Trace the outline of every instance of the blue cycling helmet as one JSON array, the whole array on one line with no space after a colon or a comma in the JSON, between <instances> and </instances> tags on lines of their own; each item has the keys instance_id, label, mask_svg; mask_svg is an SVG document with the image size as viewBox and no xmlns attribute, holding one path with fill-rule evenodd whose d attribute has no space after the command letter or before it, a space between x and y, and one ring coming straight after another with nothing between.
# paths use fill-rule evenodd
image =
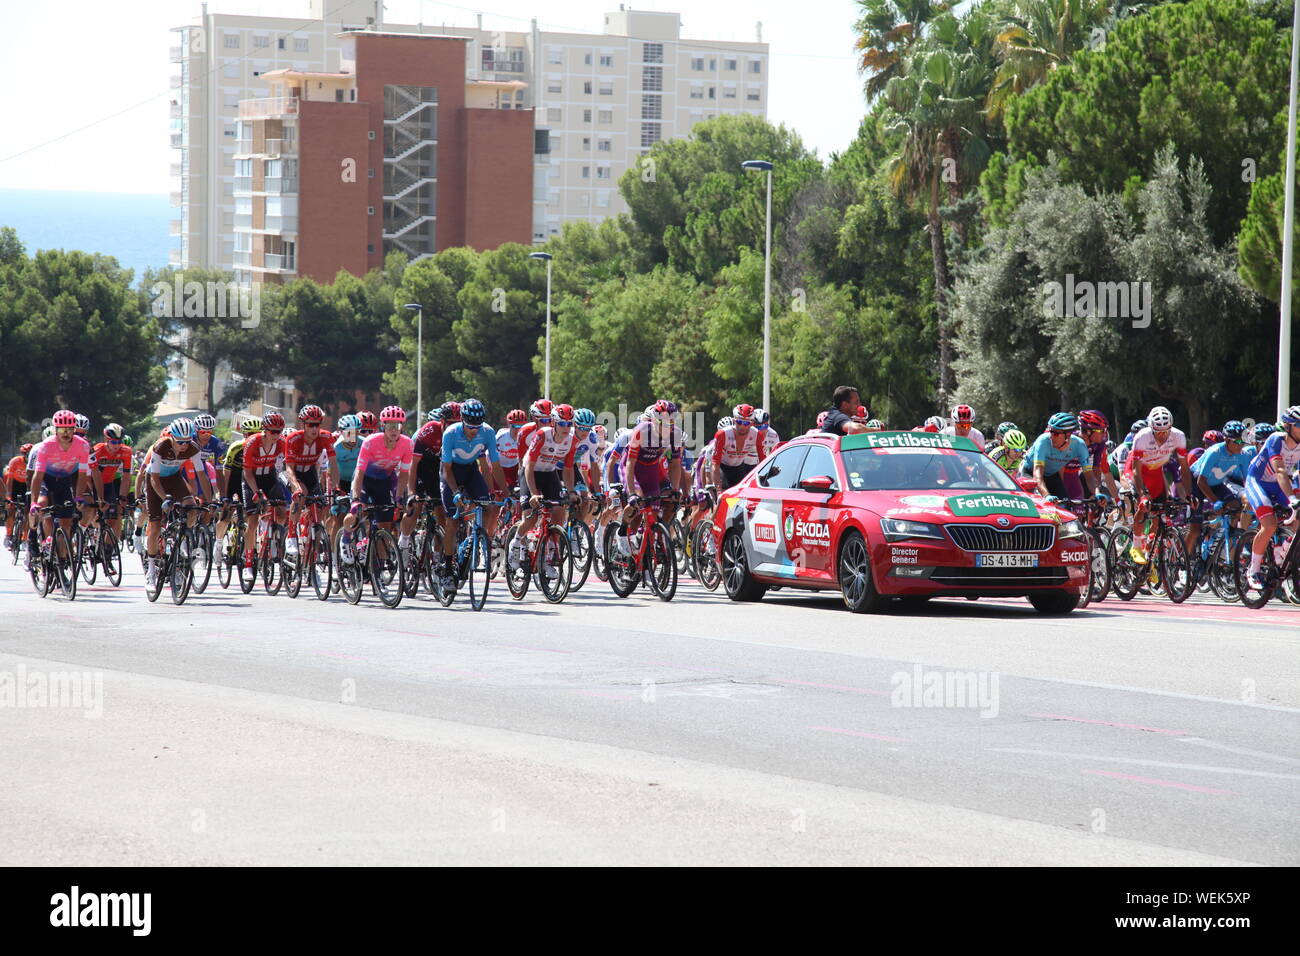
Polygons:
<instances>
[{"instance_id":1,"label":"blue cycling helmet","mask_svg":"<svg viewBox=\"0 0 1300 956\"><path fill-rule=\"evenodd\" d=\"M1268 422L1260 422L1255 425L1253 431L1253 439L1256 444L1262 443L1265 439L1277 430L1273 424Z\"/></svg>"},{"instance_id":2,"label":"blue cycling helmet","mask_svg":"<svg viewBox=\"0 0 1300 956\"><path fill-rule=\"evenodd\" d=\"M1226 439L1236 441L1240 441L1245 433L1245 427L1244 423L1238 420L1231 420L1224 424L1222 431Z\"/></svg>"},{"instance_id":3,"label":"blue cycling helmet","mask_svg":"<svg viewBox=\"0 0 1300 956\"><path fill-rule=\"evenodd\" d=\"M1139 419L1132 424L1130 430L1130 434L1135 434L1148 427L1148 423L1146 419Z\"/></svg>"},{"instance_id":4,"label":"blue cycling helmet","mask_svg":"<svg viewBox=\"0 0 1300 956\"><path fill-rule=\"evenodd\" d=\"M574 422L577 427L586 428L593 428L596 423L596 417L593 411L587 408L578 408L574 414Z\"/></svg>"},{"instance_id":5,"label":"blue cycling helmet","mask_svg":"<svg viewBox=\"0 0 1300 956\"><path fill-rule=\"evenodd\" d=\"M196 434L196 427L194 421L188 418L179 418L172 422L168 428L168 435L174 439L182 441L191 441L195 440Z\"/></svg>"},{"instance_id":6,"label":"blue cycling helmet","mask_svg":"<svg viewBox=\"0 0 1300 956\"><path fill-rule=\"evenodd\" d=\"M1078 428L1078 419L1072 414L1065 412L1059 412L1050 417L1048 423L1048 428L1053 431L1060 431L1071 432Z\"/></svg>"},{"instance_id":7,"label":"blue cycling helmet","mask_svg":"<svg viewBox=\"0 0 1300 956\"><path fill-rule=\"evenodd\" d=\"M465 423L474 426L481 425L484 420L486 412L483 403L475 398L470 398L460 403L461 420Z\"/></svg>"},{"instance_id":8,"label":"blue cycling helmet","mask_svg":"<svg viewBox=\"0 0 1300 956\"><path fill-rule=\"evenodd\" d=\"M360 420L358 416L354 414L349 414L341 417L337 423L338 427L341 431L352 430L359 430L361 426Z\"/></svg>"},{"instance_id":9,"label":"blue cycling helmet","mask_svg":"<svg viewBox=\"0 0 1300 956\"><path fill-rule=\"evenodd\" d=\"M1300 405L1292 405L1285 410L1280 417L1279 423L1287 425L1300 425Z\"/></svg>"},{"instance_id":10,"label":"blue cycling helmet","mask_svg":"<svg viewBox=\"0 0 1300 956\"><path fill-rule=\"evenodd\" d=\"M441 422L443 416L441 407L436 407L429 411L425 420L432 422Z\"/></svg>"}]
</instances>

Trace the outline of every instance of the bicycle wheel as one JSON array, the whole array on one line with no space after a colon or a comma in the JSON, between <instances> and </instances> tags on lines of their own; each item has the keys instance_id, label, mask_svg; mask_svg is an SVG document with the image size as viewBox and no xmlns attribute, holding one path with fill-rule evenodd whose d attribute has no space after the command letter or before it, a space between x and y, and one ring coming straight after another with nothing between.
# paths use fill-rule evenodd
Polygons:
<instances>
[{"instance_id":1,"label":"bicycle wheel","mask_svg":"<svg viewBox=\"0 0 1300 956\"><path fill-rule=\"evenodd\" d=\"M257 562L265 593L272 596L279 593L283 585L283 577L281 571L282 563L281 559L284 552L285 528L279 524L273 524L265 542L265 552L257 556Z\"/></svg>"},{"instance_id":2,"label":"bicycle wheel","mask_svg":"<svg viewBox=\"0 0 1300 956\"><path fill-rule=\"evenodd\" d=\"M1224 535L1220 534L1216 538L1210 550L1207 575L1211 589L1216 596L1226 603L1236 603L1240 597L1237 587L1235 571L1232 562L1232 545Z\"/></svg>"},{"instance_id":3,"label":"bicycle wheel","mask_svg":"<svg viewBox=\"0 0 1300 956\"><path fill-rule=\"evenodd\" d=\"M532 557L525 548L518 564L511 566L509 555L514 542L519 536L519 524L514 524L508 531L506 543L506 555L505 578L508 589L512 597L516 600L521 600L526 594L530 585L532 565Z\"/></svg>"},{"instance_id":4,"label":"bicycle wheel","mask_svg":"<svg viewBox=\"0 0 1300 956\"><path fill-rule=\"evenodd\" d=\"M297 552L290 553L287 544L287 528L286 531L286 546L281 553L280 567L282 585L288 597L295 599L300 593L305 575L304 558L305 544L301 537L297 540ZM292 522L297 526L297 519Z\"/></svg>"},{"instance_id":5,"label":"bicycle wheel","mask_svg":"<svg viewBox=\"0 0 1300 956\"><path fill-rule=\"evenodd\" d=\"M1167 595L1172 602L1178 604L1183 603L1195 591L1196 581L1189 555L1180 532L1174 530L1165 534L1158 550L1160 574Z\"/></svg>"},{"instance_id":6,"label":"bicycle wheel","mask_svg":"<svg viewBox=\"0 0 1300 956\"><path fill-rule=\"evenodd\" d=\"M470 557L467 578L467 585L470 604L473 610L481 611L485 604L491 576L491 540L484 529L475 525L471 532Z\"/></svg>"},{"instance_id":7,"label":"bicycle wheel","mask_svg":"<svg viewBox=\"0 0 1300 956\"><path fill-rule=\"evenodd\" d=\"M1259 609L1269 602L1277 588L1277 575L1273 557L1271 540L1265 549L1260 569L1267 584L1263 590L1252 589L1249 582L1249 567L1251 559L1253 534L1243 534L1234 547L1234 567L1238 591L1243 605L1251 609Z\"/></svg>"},{"instance_id":8,"label":"bicycle wheel","mask_svg":"<svg viewBox=\"0 0 1300 956\"><path fill-rule=\"evenodd\" d=\"M629 534L628 541L631 553L626 556L618 553L615 541L617 530L622 527L620 522L610 522L606 540L606 564L609 584L614 593L621 598L626 598L637 588L640 577L636 554L637 546Z\"/></svg>"},{"instance_id":9,"label":"bicycle wheel","mask_svg":"<svg viewBox=\"0 0 1300 956\"><path fill-rule=\"evenodd\" d=\"M443 534L441 524L435 520L425 532L425 541L422 548L423 556L420 572L422 580L426 593L437 596L437 572L441 559Z\"/></svg>"},{"instance_id":10,"label":"bicycle wheel","mask_svg":"<svg viewBox=\"0 0 1300 956\"><path fill-rule=\"evenodd\" d=\"M249 544L245 532L240 532L240 548L237 560L238 577L241 590L244 594L250 594L258 578L258 562L255 550L250 567L246 567L245 554ZM256 536L253 540L256 549Z\"/></svg>"},{"instance_id":11,"label":"bicycle wheel","mask_svg":"<svg viewBox=\"0 0 1300 956\"><path fill-rule=\"evenodd\" d=\"M303 560L317 599L322 602L328 600L332 590L333 574L333 553L325 527L318 523L313 525L306 544L307 550Z\"/></svg>"},{"instance_id":12,"label":"bicycle wheel","mask_svg":"<svg viewBox=\"0 0 1300 956\"><path fill-rule=\"evenodd\" d=\"M56 523L52 539L51 559L55 566L56 582L64 596L70 600L75 600L79 572L74 540Z\"/></svg>"},{"instance_id":13,"label":"bicycle wheel","mask_svg":"<svg viewBox=\"0 0 1300 956\"><path fill-rule=\"evenodd\" d=\"M88 530L84 528L79 524L74 524L70 537L76 557L76 564L81 577L87 585L93 585L97 579L98 567L98 550L99 528L95 527Z\"/></svg>"},{"instance_id":14,"label":"bicycle wheel","mask_svg":"<svg viewBox=\"0 0 1300 956\"><path fill-rule=\"evenodd\" d=\"M572 566L572 578L569 590L578 592L585 583L590 573L594 555L594 541L591 530L584 521L570 521L566 527Z\"/></svg>"},{"instance_id":15,"label":"bicycle wheel","mask_svg":"<svg viewBox=\"0 0 1300 956\"><path fill-rule=\"evenodd\" d=\"M348 562L344 562L340 549L342 529L335 533L333 550L335 564L338 570L338 576L341 592L348 603L355 605L359 603L363 587L363 578L361 565L355 560Z\"/></svg>"},{"instance_id":16,"label":"bicycle wheel","mask_svg":"<svg viewBox=\"0 0 1300 956\"><path fill-rule=\"evenodd\" d=\"M197 594L204 593L210 580L212 571L213 530L206 525L200 524L191 529L192 541L192 557L191 564L192 590Z\"/></svg>"},{"instance_id":17,"label":"bicycle wheel","mask_svg":"<svg viewBox=\"0 0 1300 956\"><path fill-rule=\"evenodd\" d=\"M536 583L546 600L551 603L560 603L567 596L572 574L572 562L568 536L560 527L551 527L543 541L539 542L536 560Z\"/></svg>"},{"instance_id":18,"label":"bicycle wheel","mask_svg":"<svg viewBox=\"0 0 1300 956\"><path fill-rule=\"evenodd\" d=\"M678 572L676 554L671 534L663 523L655 524L650 545L647 549L646 562L649 572L649 582L651 591L664 602L671 601L675 594L678 578Z\"/></svg>"},{"instance_id":19,"label":"bicycle wheel","mask_svg":"<svg viewBox=\"0 0 1300 956\"><path fill-rule=\"evenodd\" d=\"M404 594L404 564L395 540L391 533L384 529L376 527L371 532L367 562L373 592L385 607L394 608L399 605Z\"/></svg>"},{"instance_id":20,"label":"bicycle wheel","mask_svg":"<svg viewBox=\"0 0 1300 956\"><path fill-rule=\"evenodd\" d=\"M717 559L717 548L712 525L706 520L700 520L693 531L692 562L694 566L694 576L708 591L715 591L721 581L721 569Z\"/></svg>"},{"instance_id":21,"label":"bicycle wheel","mask_svg":"<svg viewBox=\"0 0 1300 956\"><path fill-rule=\"evenodd\" d=\"M107 579L113 587L120 587L122 571L121 544L113 530L107 527L103 529L100 548L101 558Z\"/></svg>"},{"instance_id":22,"label":"bicycle wheel","mask_svg":"<svg viewBox=\"0 0 1300 956\"><path fill-rule=\"evenodd\" d=\"M667 529L673 549L678 574L685 573L688 564L687 543L687 536L679 517L674 517L672 522L668 523Z\"/></svg>"},{"instance_id":23,"label":"bicycle wheel","mask_svg":"<svg viewBox=\"0 0 1300 956\"><path fill-rule=\"evenodd\" d=\"M602 526L598 524L593 534L592 572L597 579L602 582L608 582L608 569L606 559L607 535L608 525Z\"/></svg>"},{"instance_id":24,"label":"bicycle wheel","mask_svg":"<svg viewBox=\"0 0 1300 956\"><path fill-rule=\"evenodd\" d=\"M30 563L28 571L35 591L42 598L48 595L53 586L55 577L52 566L42 553L39 544L35 547L28 545Z\"/></svg>"},{"instance_id":25,"label":"bicycle wheel","mask_svg":"<svg viewBox=\"0 0 1300 956\"><path fill-rule=\"evenodd\" d=\"M1148 569L1146 565L1139 565L1132 560L1130 553L1133 540L1131 529L1120 527L1115 530L1111 538L1110 553L1112 576L1112 589L1121 600L1130 601L1136 596L1145 580Z\"/></svg>"},{"instance_id":26,"label":"bicycle wheel","mask_svg":"<svg viewBox=\"0 0 1300 956\"><path fill-rule=\"evenodd\" d=\"M236 561L242 558L242 531L233 521L227 528L222 540L219 544L215 557L218 580L223 589L228 589L233 576Z\"/></svg>"},{"instance_id":27,"label":"bicycle wheel","mask_svg":"<svg viewBox=\"0 0 1300 956\"><path fill-rule=\"evenodd\" d=\"M195 545L193 537L187 528L176 531L169 563L169 572L168 577L171 597L174 604L182 605L189 595L193 582L193 565Z\"/></svg>"}]
</instances>

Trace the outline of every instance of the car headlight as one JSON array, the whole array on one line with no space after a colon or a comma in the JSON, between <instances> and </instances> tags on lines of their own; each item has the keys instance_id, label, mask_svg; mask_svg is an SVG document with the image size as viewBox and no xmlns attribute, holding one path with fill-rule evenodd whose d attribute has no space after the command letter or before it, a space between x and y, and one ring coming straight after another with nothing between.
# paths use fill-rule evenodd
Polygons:
<instances>
[{"instance_id":1,"label":"car headlight","mask_svg":"<svg viewBox=\"0 0 1300 956\"><path fill-rule=\"evenodd\" d=\"M909 539L922 538L943 540L944 537L940 526L935 524L901 519L890 519L886 518L881 520L881 527L886 541L893 541Z\"/></svg>"},{"instance_id":2,"label":"car headlight","mask_svg":"<svg viewBox=\"0 0 1300 956\"><path fill-rule=\"evenodd\" d=\"M1071 520L1062 523L1060 527L1060 537L1063 539L1084 537L1085 531L1081 523L1077 520Z\"/></svg>"}]
</instances>

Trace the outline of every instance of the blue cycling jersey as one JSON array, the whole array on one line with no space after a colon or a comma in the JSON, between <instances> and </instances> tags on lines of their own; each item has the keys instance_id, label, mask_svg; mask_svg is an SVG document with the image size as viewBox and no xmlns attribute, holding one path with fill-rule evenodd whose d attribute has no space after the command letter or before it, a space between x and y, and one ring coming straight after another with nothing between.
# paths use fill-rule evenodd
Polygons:
<instances>
[{"instance_id":1,"label":"blue cycling jersey","mask_svg":"<svg viewBox=\"0 0 1300 956\"><path fill-rule=\"evenodd\" d=\"M1044 432L1037 437L1025 458L1033 469L1041 462L1044 466L1044 476L1056 475L1068 462L1077 462L1081 470L1091 471L1091 460L1086 443L1077 435L1071 435L1070 440L1064 449L1058 449L1053 446L1051 432Z\"/></svg>"},{"instance_id":2,"label":"blue cycling jersey","mask_svg":"<svg viewBox=\"0 0 1300 956\"><path fill-rule=\"evenodd\" d=\"M199 452L202 462L212 462L216 468L224 458L228 446L212 433L207 441L200 447Z\"/></svg>"},{"instance_id":3,"label":"blue cycling jersey","mask_svg":"<svg viewBox=\"0 0 1300 956\"><path fill-rule=\"evenodd\" d=\"M1251 462L1247 471L1248 477L1262 483L1278 484L1278 477L1271 460L1278 456L1282 459L1283 469L1289 473L1300 463L1300 445L1288 447L1286 433L1276 432L1270 435Z\"/></svg>"},{"instance_id":4,"label":"blue cycling jersey","mask_svg":"<svg viewBox=\"0 0 1300 956\"><path fill-rule=\"evenodd\" d=\"M490 462L497 463L499 460L494 431L485 425L478 427L472 439L466 436L463 422L457 422L443 432L441 454L441 462L459 465L471 465L486 453Z\"/></svg>"},{"instance_id":5,"label":"blue cycling jersey","mask_svg":"<svg viewBox=\"0 0 1300 956\"><path fill-rule=\"evenodd\" d=\"M351 483L354 477L356 464L362 447L362 442L358 439L350 449L345 443L341 437L334 444L335 453L340 482L345 485Z\"/></svg>"},{"instance_id":6,"label":"blue cycling jersey","mask_svg":"<svg viewBox=\"0 0 1300 956\"><path fill-rule=\"evenodd\" d=\"M1217 486L1228 480L1244 484L1247 469L1257 450L1252 446L1243 446L1240 452L1234 455L1228 452L1225 441L1213 445L1205 451L1192 466L1192 472L1197 477L1205 477L1207 484Z\"/></svg>"}]
</instances>

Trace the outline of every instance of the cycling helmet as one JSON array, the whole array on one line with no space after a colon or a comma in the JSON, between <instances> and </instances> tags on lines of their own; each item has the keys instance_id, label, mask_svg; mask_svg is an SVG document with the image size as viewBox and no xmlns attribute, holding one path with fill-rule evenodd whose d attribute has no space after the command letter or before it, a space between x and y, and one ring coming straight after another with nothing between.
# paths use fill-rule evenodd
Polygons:
<instances>
[{"instance_id":1,"label":"cycling helmet","mask_svg":"<svg viewBox=\"0 0 1300 956\"><path fill-rule=\"evenodd\" d=\"M426 418L426 422L441 422L442 416L441 407L435 407L428 412Z\"/></svg>"},{"instance_id":2,"label":"cycling helmet","mask_svg":"<svg viewBox=\"0 0 1300 956\"><path fill-rule=\"evenodd\" d=\"M1279 420L1281 424L1290 425L1300 425L1300 405L1292 405L1283 412Z\"/></svg>"},{"instance_id":3,"label":"cycling helmet","mask_svg":"<svg viewBox=\"0 0 1300 956\"><path fill-rule=\"evenodd\" d=\"M1260 444L1277 430L1273 424L1268 422L1259 422L1254 426L1253 433L1253 440L1255 444Z\"/></svg>"},{"instance_id":4,"label":"cycling helmet","mask_svg":"<svg viewBox=\"0 0 1300 956\"><path fill-rule=\"evenodd\" d=\"M55 426L51 425L46 427L43 431L42 435L43 439L48 439L54 436L55 432Z\"/></svg>"},{"instance_id":5,"label":"cycling helmet","mask_svg":"<svg viewBox=\"0 0 1300 956\"><path fill-rule=\"evenodd\" d=\"M1136 434L1148 426L1148 423L1146 419L1140 419L1132 423L1130 430L1130 434Z\"/></svg>"},{"instance_id":6,"label":"cycling helmet","mask_svg":"<svg viewBox=\"0 0 1300 956\"><path fill-rule=\"evenodd\" d=\"M404 423L406 418L406 413L400 406L394 405L383 407L379 416L380 422L384 424L397 423Z\"/></svg>"},{"instance_id":7,"label":"cycling helmet","mask_svg":"<svg viewBox=\"0 0 1300 956\"><path fill-rule=\"evenodd\" d=\"M595 425L593 430L602 444L607 441L607 428L602 424Z\"/></svg>"},{"instance_id":8,"label":"cycling helmet","mask_svg":"<svg viewBox=\"0 0 1300 956\"><path fill-rule=\"evenodd\" d=\"M576 426L589 429L594 427L596 423L596 418L594 413L591 409L585 408L581 408L574 411L573 419Z\"/></svg>"},{"instance_id":9,"label":"cycling helmet","mask_svg":"<svg viewBox=\"0 0 1300 956\"><path fill-rule=\"evenodd\" d=\"M717 430L721 431L734 426L735 422L734 418L730 416L725 416L720 418L717 424Z\"/></svg>"},{"instance_id":10,"label":"cycling helmet","mask_svg":"<svg viewBox=\"0 0 1300 956\"><path fill-rule=\"evenodd\" d=\"M262 417L262 429L270 431L279 430L283 430L285 426L285 421L282 415L277 412L271 412Z\"/></svg>"},{"instance_id":11,"label":"cycling helmet","mask_svg":"<svg viewBox=\"0 0 1300 956\"><path fill-rule=\"evenodd\" d=\"M1171 428L1173 424L1173 417L1171 412L1163 406L1157 406L1152 408L1147 417L1148 422L1151 428L1155 431L1165 431Z\"/></svg>"},{"instance_id":12,"label":"cycling helmet","mask_svg":"<svg viewBox=\"0 0 1300 956\"><path fill-rule=\"evenodd\" d=\"M122 440L124 433L123 427L117 423L111 423L103 428L103 435L106 439L113 440Z\"/></svg>"},{"instance_id":13,"label":"cycling helmet","mask_svg":"<svg viewBox=\"0 0 1300 956\"><path fill-rule=\"evenodd\" d=\"M1027 438L1023 432L1015 428L1011 428L1003 437L1003 441L1004 447L1013 450L1024 451L1027 447Z\"/></svg>"},{"instance_id":14,"label":"cycling helmet","mask_svg":"<svg viewBox=\"0 0 1300 956\"><path fill-rule=\"evenodd\" d=\"M54 428L63 427L76 427L76 415L67 409L56 411L52 417L52 424Z\"/></svg>"},{"instance_id":15,"label":"cycling helmet","mask_svg":"<svg viewBox=\"0 0 1300 956\"><path fill-rule=\"evenodd\" d=\"M1060 412L1051 416L1048 422L1048 430L1055 431L1073 432L1078 426L1078 419L1072 414L1065 412Z\"/></svg>"},{"instance_id":16,"label":"cycling helmet","mask_svg":"<svg viewBox=\"0 0 1300 956\"><path fill-rule=\"evenodd\" d=\"M515 426L521 426L527 422L528 416L524 410L520 409L513 409L507 414L506 419L508 425Z\"/></svg>"},{"instance_id":17,"label":"cycling helmet","mask_svg":"<svg viewBox=\"0 0 1300 956\"><path fill-rule=\"evenodd\" d=\"M735 406L732 413L733 418L738 420L744 419L751 423L755 412L754 406L742 403Z\"/></svg>"},{"instance_id":18,"label":"cycling helmet","mask_svg":"<svg viewBox=\"0 0 1300 956\"><path fill-rule=\"evenodd\" d=\"M571 405L565 404L560 404L556 406L554 411L556 420L572 424L574 423L575 411Z\"/></svg>"},{"instance_id":19,"label":"cycling helmet","mask_svg":"<svg viewBox=\"0 0 1300 956\"><path fill-rule=\"evenodd\" d=\"M364 432L368 431L372 432L376 430L378 425L377 419L373 413L369 411L362 411L357 414L360 422L360 429Z\"/></svg>"},{"instance_id":20,"label":"cycling helmet","mask_svg":"<svg viewBox=\"0 0 1300 956\"><path fill-rule=\"evenodd\" d=\"M1245 433L1245 427L1242 421L1236 420L1230 420L1224 425L1222 430L1225 440L1240 441Z\"/></svg>"},{"instance_id":21,"label":"cycling helmet","mask_svg":"<svg viewBox=\"0 0 1300 956\"><path fill-rule=\"evenodd\" d=\"M867 407L860 405L854 413L852 417L855 421L862 422L866 421L869 413Z\"/></svg>"},{"instance_id":22,"label":"cycling helmet","mask_svg":"<svg viewBox=\"0 0 1300 956\"><path fill-rule=\"evenodd\" d=\"M946 424L943 418L939 416L932 416L927 418L924 424L924 429L928 431L932 431L936 432L942 430Z\"/></svg>"},{"instance_id":23,"label":"cycling helmet","mask_svg":"<svg viewBox=\"0 0 1300 956\"><path fill-rule=\"evenodd\" d=\"M194 441L197 431L194 421L188 418L178 418L171 423L167 430L167 434L172 438L179 441Z\"/></svg>"},{"instance_id":24,"label":"cycling helmet","mask_svg":"<svg viewBox=\"0 0 1300 956\"><path fill-rule=\"evenodd\" d=\"M461 403L452 401L448 401L441 406L440 411L440 419L445 426L455 423L461 420Z\"/></svg>"},{"instance_id":25,"label":"cycling helmet","mask_svg":"<svg viewBox=\"0 0 1300 956\"><path fill-rule=\"evenodd\" d=\"M246 435L255 433L261 431L263 424L261 417L247 416L241 424L240 431Z\"/></svg>"},{"instance_id":26,"label":"cycling helmet","mask_svg":"<svg viewBox=\"0 0 1300 956\"><path fill-rule=\"evenodd\" d=\"M816 426L819 430L824 427L826 419L828 415L828 411L823 411L818 414L816 421Z\"/></svg>"},{"instance_id":27,"label":"cycling helmet","mask_svg":"<svg viewBox=\"0 0 1300 956\"><path fill-rule=\"evenodd\" d=\"M1002 421L997 427L995 434L995 440L999 442L1003 441L1007 433L1013 430L1017 430L1016 423L1009 421Z\"/></svg>"},{"instance_id":28,"label":"cycling helmet","mask_svg":"<svg viewBox=\"0 0 1300 956\"><path fill-rule=\"evenodd\" d=\"M879 419L871 419L865 423L868 430L877 431L882 431L886 430L885 423Z\"/></svg>"},{"instance_id":29,"label":"cycling helmet","mask_svg":"<svg viewBox=\"0 0 1300 956\"><path fill-rule=\"evenodd\" d=\"M33 447L32 443L25 443L20 446L19 450L19 454L25 456L29 454Z\"/></svg>"},{"instance_id":30,"label":"cycling helmet","mask_svg":"<svg viewBox=\"0 0 1300 956\"><path fill-rule=\"evenodd\" d=\"M1212 429L1203 433L1202 440L1202 445L1207 447L1224 441L1226 437L1225 433L1221 431Z\"/></svg>"},{"instance_id":31,"label":"cycling helmet","mask_svg":"<svg viewBox=\"0 0 1300 956\"><path fill-rule=\"evenodd\" d=\"M652 415L662 421L669 421L678 411L678 406L674 401L663 399L657 400L652 409Z\"/></svg>"},{"instance_id":32,"label":"cycling helmet","mask_svg":"<svg viewBox=\"0 0 1300 956\"><path fill-rule=\"evenodd\" d=\"M360 428L360 420L356 414L349 414L341 417L337 423L338 427L341 431L356 430Z\"/></svg>"},{"instance_id":33,"label":"cycling helmet","mask_svg":"<svg viewBox=\"0 0 1300 956\"><path fill-rule=\"evenodd\" d=\"M536 400L529 409L530 416L535 419L550 417L553 412L553 403L548 399L542 399Z\"/></svg>"},{"instance_id":34,"label":"cycling helmet","mask_svg":"<svg viewBox=\"0 0 1300 956\"><path fill-rule=\"evenodd\" d=\"M967 404L959 404L953 409L952 416L954 424L972 424L975 416L973 408Z\"/></svg>"},{"instance_id":35,"label":"cycling helmet","mask_svg":"<svg viewBox=\"0 0 1300 956\"><path fill-rule=\"evenodd\" d=\"M466 425L475 426L481 425L485 418L485 408L482 402L475 398L469 398L460 404L459 411L461 419Z\"/></svg>"},{"instance_id":36,"label":"cycling helmet","mask_svg":"<svg viewBox=\"0 0 1300 956\"><path fill-rule=\"evenodd\" d=\"M90 422L87 416L77 413L75 416L75 429L79 431L84 432L89 429Z\"/></svg>"},{"instance_id":37,"label":"cycling helmet","mask_svg":"<svg viewBox=\"0 0 1300 956\"><path fill-rule=\"evenodd\" d=\"M322 423L324 416L324 411L318 406L314 404L310 404L302 406L298 413L298 420L301 425L318 424Z\"/></svg>"},{"instance_id":38,"label":"cycling helmet","mask_svg":"<svg viewBox=\"0 0 1300 956\"><path fill-rule=\"evenodd\" d=\"M755 408L753 415L753 421L755 426L760 429L767 429L770 425L770 414L766 409L760 408Z\"/></svg>"},{"instance_id":39,"label":"cycling helmet","mask_svg":"<svg viewBox=\"0 0 1300 956\"><path fill-rule=\"evenodd\" d=\"M1084 429L1096 429L1108 431L1109 425L1108 420L1102 412L1092 409L1081 411L1078 416L1080 426Z\"/></svg>"}]
</instances>

